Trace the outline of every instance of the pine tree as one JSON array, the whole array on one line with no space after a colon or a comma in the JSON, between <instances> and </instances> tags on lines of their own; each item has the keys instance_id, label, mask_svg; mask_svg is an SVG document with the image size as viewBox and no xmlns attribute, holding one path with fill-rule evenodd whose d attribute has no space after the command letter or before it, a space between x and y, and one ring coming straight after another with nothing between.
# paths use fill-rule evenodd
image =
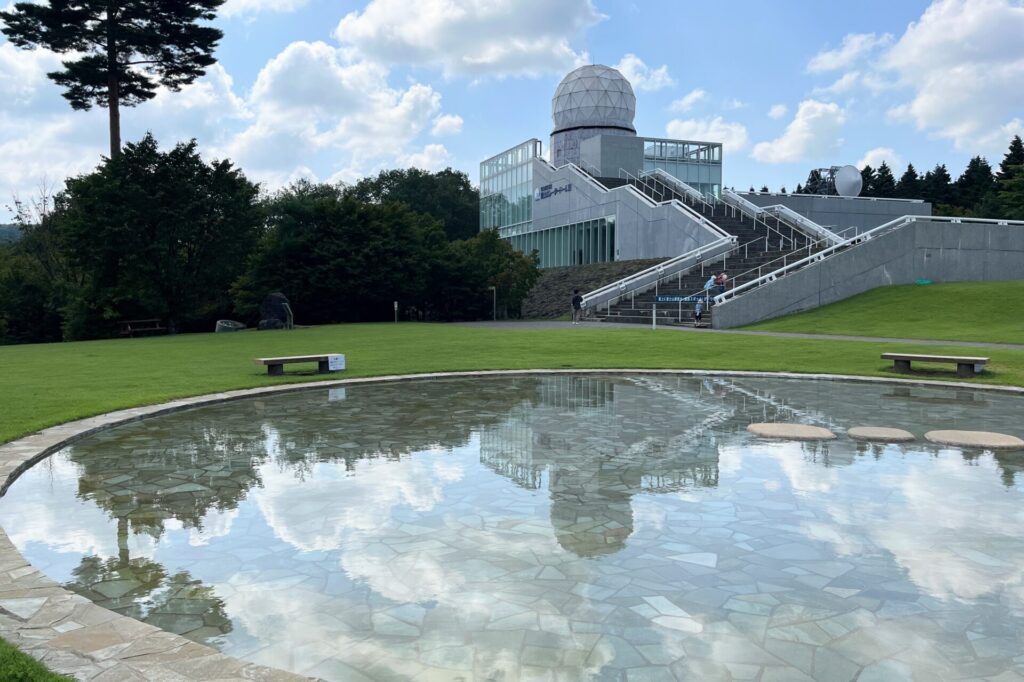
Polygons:
<instances>
[{"instance_id":1,"label":"pine tree","mask_svg":"<svg viewBox=\"0 0 1024 682\"><path fill-rule=\"evenodd\" d=\"M922 182L922 193L925 200L930 202L934 205L940 204L944 204L948 205L953 203L953 188L951 182L951 178L944 164L937 164L933 170L927 172Z\"/></svg>"},{"instance_id":2,"label":"pine tree","mask_svg":"<svg viewBox=\"0 0 1024 682\"><path fill-rule=\"evenodd\" d=\"M1024 168L1024 143L1020 135L1015 135L1010 144L1009 149L1000 165L1000 169L996 176L996 180L1002 180L1010 177Z\"/></svg>"},{"instance_id":3,"label":"pine tree","mask_svg":"<svg viewBox=\"0 0 1024 682\"><path fill-rule=\"evenodd\" d=\"M911 162L904 173L896 184L895 196L899 198L910 199L920 199L922 195L922 185L921 180L917 172Z\"/></svg>"},{"instance_id":4,"label":"pine tree","mask_svg":"<svg viewBox=\"0 0 1024 682\"><path fill-rule=\"evenodd\" d=\"M767 185L763 185L761 189L759 191L763 193L769 193L770 191Z\"/></svg>"},{"instance_id":5,"label":"pine tree","mask_svg":"<svg viewBox=\"0 0 1024 682\"><path fill-rule=\"evenodd\" d=\"M794 194L803 194L804 190L803 186L799 183L798 183L794 191Z\"/></svg>"},{"instance_id":6,"label":"pine tree","mask_svg":"<svg viewBox=\"0 0 1024 682\"><path fill-rule=\"evenodd\" d=\"M990 164L982 156L975 156L969 162L965 170L957 180L954 187L954 195L957 205L965 209L973 209L977 207L984 197L995 189L995 181Z\"/></svg>"},{"instance_id":7,"label":"pine tree","mask_svg":"<svg viewBox=\"0 0 1024 682\"><path fill-rule=\"evenodd\" d=\"M861 168L862 186L860 196L871 197L876 196L874 190L875 180L876 174L874 169L870 165L866 164L862 170Z\"/></svg>"},{"instance_id":8,"label":"pine tree","mask_svg":"<svg viewBox=\"0 0 1024 682\"><path fill-rule=\"evenodd\" d=\"M780 193L783 194L787 194L787 191L785 186L782 186L780 190Z\"/></svg>"},{"instance_id":9,"label":"pine tree","mask_svg":"<svg viewBox=\"0 0 1024 682\"><path fill-rule=\"evenodd\" d=\"M29 49L40 47L71 56L63 65L65 70L48 73L49 78L65 89L63 95L75 110L88 110L94 105L108 108L111 159L120 153L120 107L136 105L154 97L159 85L175 91L197 79L214 63L213 52L223 34L219 29L198 25L198 21L209 21L215 18L216 10L226 0L178 0L162 2L147 0L49 0L44 4L17 1L11 10L0 12L1 30L15 46Z\"/></svg>"},{"instance_id":10,"label":"pine tree","mask_svg":"<svg viewBox=\"0 0 1024 682\"><path fill-rule=\"evenodd\" d=\"M890 198L896 196L896 182L891 170L884 160L877 170L872 186L873 196L886 198Z\"/></svg>"}]
</instances>

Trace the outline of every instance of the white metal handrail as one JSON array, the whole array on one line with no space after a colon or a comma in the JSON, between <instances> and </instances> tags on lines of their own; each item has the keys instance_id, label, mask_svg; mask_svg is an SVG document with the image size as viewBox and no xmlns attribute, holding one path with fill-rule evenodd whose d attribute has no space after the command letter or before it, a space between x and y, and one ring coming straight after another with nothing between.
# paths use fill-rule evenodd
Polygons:
<instances>
[{"instance_id":1,"label":"white metal handrail","mask_svg":"<svg viewBox=\"0 0 1024 682\"><path fill-rule=\"evenodd\" d=\"M800 252L806 251L810 256L812 250L821 246L826 240L822 239L807 244L794 251L779 257L761 265L730 277L729 284L735 288L741 287L735 283L753 273L757 272L757 277L761 277L765 268L773 268L772 272L787 265L790 259ZM737 250L752 246L764 238L767 247L768 237L762 237L758 239L744 244L738 247ZM703 293L703 289L691 293L687 296L693 296ZM844 234L857 228L851 227L839 234ZM749 254L745 252L745 257ZM781 262L781 266L777 265Z\"/></svg>"},{"instance_id":2,"label":"white metal handrail","mask_svg":"<svg viewBox=\"0 0 1024 682\"><path fill-rule=\"evenodd\" d=\"M723 201L728 204L757 216L761 216L767 213L771 214L788 225L795 228L807 236L819 239L823 238L835 244L843 241L840 237L830 230L824 227L784 205L780 204L764 207L756 205L732 190L724 189L722 193Z\"/></svg>"},{"instance_id":3,"label":"white metal handrail","mask_svg":"<svg viewBox=\"0 0 1024 682\"><path fill-rule=\"evenodd\" d=\"M679 193L690 197L693 201L698 202L710 210L713 207L708 203L704 194L695 188L684 182L660 168L656 168L651 170L641 172L640 177L650 176L652 175L657 176L662 179L663 184L670 185L674 185Z\"/></svg>"},{"instance_id":4,"label":"white metal handrail","mask_svg":"<svg viewBox=\"0 0 1024 682\"><path fill-rule=\"evenodd\" d=\"M806 265L823 261L849 246L853 246L902 228L919 220L932 222L965 223L980 223L1007 226L1011 225L1024 227L1024 221L968 218L937 216L926 216L906 215L867 231L863 232L821 251L789 264L714 297L715 304L723 304L742 292L773 281L790 272Z\"/></svg>"},{"instance_id":5,"label":"white metal handrail","mask_svg":"<svg viewBox=\"0 0 1024 682\"><path fill-rule=\"evenodd\" d=\"M839 243L844 240L837 234L782 204L762 207L762 212L770 213L790 224L795 226L806 234L826 240L833 244Z\"/></svg>"},{"instance_id":6,"label":"white metal handrail","mask_svg":"<svg viewBox=\"0 0 1024 682\"><path fill-rule=\"evenodd\" d=\"M633 180L639 183L646 184L643 178L634 175L628 171L620 168L619 173L620 177L624 175L627 182L626 187L632 187L637 193L645 198L649 204L656 206L666 204L672 204L683 211L694 220L720 237L733 237L707 218L680 200L673 198L659 202L655 200L651 197L641 192L634 186L629 184L629 180ZM686 187L690 187L682 183L678 183ZM688 188L694 191L693 188Z\"/></svg>"},{"instance_id":7,"label":"white metal handrail","mask_svg":"<svg viewBox=\"0 0 1024 682\"><path fill-rule=\"evenodd\" d=\"M583 308L591 308L656 285L660 280L698 265L703 261L719 257L735 248L735 237L721 238L710 244L702 246L590 292L583 296Z\"/></svg>"}]
</instances>

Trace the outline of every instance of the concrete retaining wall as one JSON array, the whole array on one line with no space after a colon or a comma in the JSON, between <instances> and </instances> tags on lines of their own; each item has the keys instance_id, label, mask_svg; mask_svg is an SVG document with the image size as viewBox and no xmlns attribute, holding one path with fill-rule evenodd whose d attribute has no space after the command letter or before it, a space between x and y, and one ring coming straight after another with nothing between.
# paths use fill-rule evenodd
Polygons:
<instances>
[{"instance_id":1,"label":"concrete retaining wall","mask_svg":"<svg viewBox=\"0 0 1024 682\"><path fill-rule=\"evenodd\" d=\"M876 287L911 283L922 278L936 282L1017 280L1024 279L1024 225L997 225L993 223L953 223L932 221L925 218L849 249L819 263L805 267L715 307L713 317L714 328L733 328L792 313L811 309L841 300Z\"/></svg>"},{"instance_id":2,"label":"concrete retaining wall","mask_svg":"<svg viewBox=\"0 0 1024 682\"><path fill-rule=\"evenodd\" d=\"M736 192L759 207L782 204L821 225L837 232L853 227L857 228L857 233L873 228L905 215L932 216L931 203L898 199L784 194Z\"/></svg>"}]
</instances>

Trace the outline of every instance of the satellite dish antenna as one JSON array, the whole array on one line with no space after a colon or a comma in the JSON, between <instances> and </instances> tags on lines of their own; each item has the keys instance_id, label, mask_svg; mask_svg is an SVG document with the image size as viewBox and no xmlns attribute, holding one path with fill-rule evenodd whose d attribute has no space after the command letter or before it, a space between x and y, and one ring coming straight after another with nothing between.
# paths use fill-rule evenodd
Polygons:
<instances>
[{"instance_id":1,"label":"satellite dish antenna","mask_svg":"<svg viewBox=\"0 0 1024 682\"><path fill-rule=\"evenodd\" d=\"M835 171L834 180L835 189L838 195L846 197L858 197L862 189L862 178L858 169L852 165L844 165Z\"/></svg>"}]
</instances>

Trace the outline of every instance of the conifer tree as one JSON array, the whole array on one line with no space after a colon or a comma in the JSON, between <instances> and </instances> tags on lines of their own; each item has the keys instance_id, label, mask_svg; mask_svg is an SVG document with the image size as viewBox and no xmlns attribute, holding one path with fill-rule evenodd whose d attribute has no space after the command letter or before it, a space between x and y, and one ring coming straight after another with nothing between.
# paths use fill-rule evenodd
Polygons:
<instances>
[{"instance_id":1,"label":"conifer tree","mask_svg":"<svg viewBox=\"0 0 1024 682\"><path fill-rule=\"evenodd\" d=\"M937 164L933 170L927 172L922 182L922 190L923 198L933 204L953 204L953 188L951 182L951 178L944 164Z\"/></svg>"},{"instance_id":2,"label":"conifer tree","mask_svg":"<svg viewBox=\"0 0 1024 682\"><path fill-rule=\"evenodd\" d=\"M803 186L799 183L798 183L794 191L794 194L803 194L804 190Z\"/></svg>"},{"instance_id":3,"label":"conifer tree","mask_svg":"<svg viewBox=\"0 0 1024 682\"><path fill-rule=\"evenodd\" d=\"M885 198L891 198L895 196L896 192L896 182L891 170L885 161L883 161L876 172L872 185L873 196Z\"/></svg>"},{"instance_id":4,"label":"conifer tree","mask_svg":"<svg viewBox=\"0 0 1024 682\"><path fill-rule=\"evenodd\" d=\"M920 199L922 193L921 180L917 172L912 163L908 163L907 168L897 183L896 188L895 196L899 198L910 199Z\"/></svg>"},{"instance_id":5,"label":"conifer tree","mask_svg":"<svg viewBox=\"0 0 1024 682\"><path fill-rule=\"evenodd\" d=\"M1000 181L1024 170L1024 143L1020 135L1015 135L1010 144L1009 149L1000 165L1000 169L995 178Z\"/></svg>"},{"instance_id":6,"label":"conifer tree","mask_svg":"<svg viewBox=\"0 0 1024 682\"><path fill-rule=\"evenodd\" d=\"M995 189L995 182L990 164L982 156L975 156L969 162L966 168L955 183L954 192L957 205L966 209L974 209L986 195Z\"/></svg>"},{"instance_id":7,"label":"conifer tree","mask_svg":"<svg viewBox=\"0 0 1024 682\"><path fill-rule=\"evenodd\" d=\"M75 110L87 110L96 105L109 109L110 158L116 158L120 152L120 106L135 106L154 97L159 85L175 91L199 78L215 60L212 55L223 32L196 22L213 20L217 9L226 0L179 0L156 2L149 0L49 0L43 4L16 2L11 10L0 12L1 30L15 46L31 49L40 47L71 56L63 63L64 69L46 74L65 90L63 95Z\"/></svg>"},{"instance_id":8,"label":"conifer tree","mask_svg":"<svg viewBox=\"0 0 1024 682\"><path fill-rule=\"evenodd\" d=\"M875 178L876 174L874 169L870 165L866 164L862 170L861 168L862 187L860 196L870 197L875 196L874 190Z\"/></svg>"}]
</instances>

